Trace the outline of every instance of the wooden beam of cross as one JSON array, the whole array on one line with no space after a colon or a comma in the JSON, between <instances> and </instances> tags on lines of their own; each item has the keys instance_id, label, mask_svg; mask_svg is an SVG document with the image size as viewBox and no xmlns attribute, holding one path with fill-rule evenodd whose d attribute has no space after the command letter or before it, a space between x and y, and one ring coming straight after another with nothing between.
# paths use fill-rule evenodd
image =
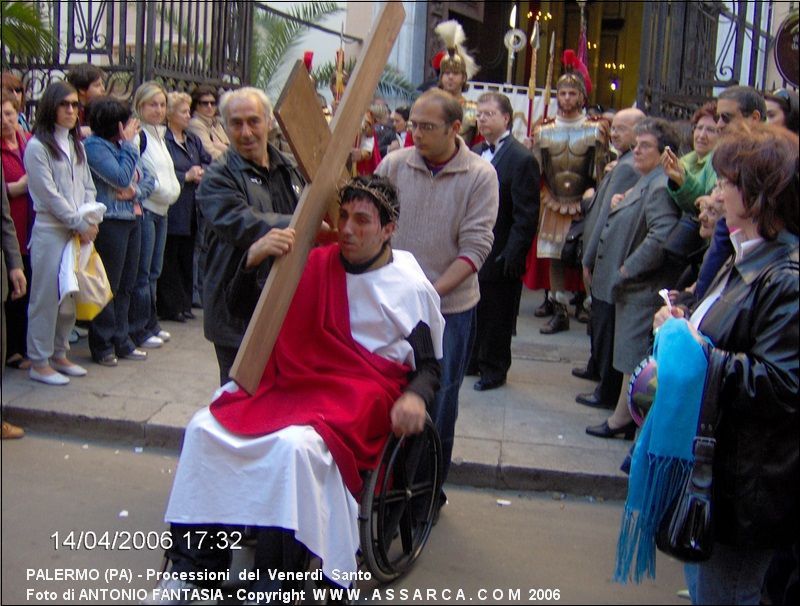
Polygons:
<instances>
[{"instance_id":1,"label":"wooden beam of cross","mask_svg":"<svg viewBox=\"0 0 800 606\"><path fill-rule=\"evenodd\" d=\"M298 164L299 169L308 182L313 182L315 178L331 139L330 128L320 108L316 90L303 61L298 60L293 67L286 84L274 108L274 114ZM333 228L338 215L338 205L335 197L329 201L328 216ZM347 180L351 174L343 166L340 180Z\"/></svg>"},{"instance_id":2,"label":"wooden beam of cross","mask_svg":"<svg viewBox=\"0 0 800 606\"><path fill-rule=\"evenodd\" d=\"M231 377L248 393L253 394L257 388L301 276L315 236L318 231L330 200L336 196L337 182L361 125L364 113L368 107L405 16L402 2L386 2L362 50L341 102L331 124L332 133L313 181L304 190L290 224L296 231L295 245L291 253L277 260L270 273L243 339L230 373ZM313 335L297 335L298 338L313 338Z\"/></svg>"}]
</instances>

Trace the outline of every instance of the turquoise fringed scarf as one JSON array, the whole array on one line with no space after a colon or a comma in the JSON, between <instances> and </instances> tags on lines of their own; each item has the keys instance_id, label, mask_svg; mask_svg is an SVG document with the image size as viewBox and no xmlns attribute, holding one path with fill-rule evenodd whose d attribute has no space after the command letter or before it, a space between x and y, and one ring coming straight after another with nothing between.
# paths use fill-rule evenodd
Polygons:
<instances>
[{"instance_id":1,"label":"turquoise fringed scarf","mask_svg":"<svg viewBox=\"0 0 800 606\"><path fill-rule=\"evenodd\" d=\"M693 440L696 434L707 366L707 360L702 347L693 337L686 320L671 318L657 332L654 348L654 355L657 365L657 388L654 403L646 418L635 446L632 459L627 498L621 524L614 577L615 582L626 583L630 578L638 584L645 575L655 579L655 536L664 513L677 495L689 475L693 461ZM634 555L636 559L635 568L631 571Z\"/></svg>"}]
</instances>

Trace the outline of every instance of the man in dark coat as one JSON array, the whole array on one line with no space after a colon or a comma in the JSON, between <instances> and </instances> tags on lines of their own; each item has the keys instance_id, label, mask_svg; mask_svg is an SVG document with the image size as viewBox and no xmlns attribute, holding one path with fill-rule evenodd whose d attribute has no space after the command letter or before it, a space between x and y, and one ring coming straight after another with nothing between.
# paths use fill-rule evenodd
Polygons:
<instances>
[{"instance_id":1,"label":"man in dark coat","mask_svg":"<svg viewBox=\"0 0 800 606\"><path fill-rule=\"evenodd\" d=\"M512 136L510 130L513 112L509 99L504 95L497 93L486 93L478 99L477 128L486 141L472 150L491 162L497 172L499 184L499 208L494 230L494 240L491 252L479 272L480 300L477 311L477 331L469 369L480 374L480 378L473 386L479 392L503 386L511 363L511 341L522 284L520 278L524 274L526 258L535 234L539 212L539 166L532 154Z\"/></svg>"},{"instance_id":2,"label":"man in dark coat","mask_svg":"<svg viewBox=\"0 0 800 606\"><path fill-rule=\"evenodd\" d=\"M250 246L274 229L287 229L305 183L294 163L268 142L268 134L273 123L272 106L267 96L258 89L246 87L223 95L220 105L221 116L231 143L231 148L209 167L197 192L198 207L206 222L205 240L207 251L203 297L204 311L204 335L214 344L220 371L220 383L225 384L248 323L250 317L239 317L230 311L225 295Z\"/></svg>"},{"instance_id":3,"label":"man in dark coat","mask_svg":"<svg viewBox=\"0 0 800 606\"><path fill-rule=\"evenodd\" d=\"M585 281L592 296L591 331L591 360L586 369L574 369L573 374L581 378L592 378L592 371L597 373L600 382L593 393L578 394L576 401L587 406L611 409L615 407L622 385L622 374L613 368L614 333L615 329L615 307L611 293L611 284L607 275L593 276L601 232L608 219L613 196L624 193L635 185L640 176L634 168L632 149L636 142L635 126L646 117L641 110L630 108L618 112L613 119L610 132L612 143L620 155L613 169L603 179L587 210L584 226L584 255L582 261Z\"/></svg>"}]
</instances>

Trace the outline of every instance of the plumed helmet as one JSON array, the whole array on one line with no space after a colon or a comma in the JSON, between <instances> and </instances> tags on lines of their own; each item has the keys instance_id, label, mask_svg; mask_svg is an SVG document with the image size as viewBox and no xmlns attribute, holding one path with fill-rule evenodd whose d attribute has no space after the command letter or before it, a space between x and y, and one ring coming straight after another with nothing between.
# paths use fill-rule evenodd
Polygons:
<instances>
[{"instance_id":1,"label":"plumed helmet","mask_svg":"<svg viewBox=\"0 0 800 606\"><path fill-rule=\"evenodd\" d=\"M439 23L434 30L436 34L442 41L446 50L437 54L432 61L433 67L441 74L447 72L463 73L469 81L479 69L473 58L469 55L463 45L466 39L462 26L455 19Z\"/></svg>"},{"instance_id":2,"label":"plumed helmet","mask_svg":"<svg viewBox=\"0 0 800 606\"><path fill-rule=\"evenodd\" d=\"M586 66L572 49L566 49L562 56L562 63L566 71L559 79L556 86L557 90L563 86L569 86L581 90L585 100L592 91L592 83Z\"/></svg>"}]
</instances>

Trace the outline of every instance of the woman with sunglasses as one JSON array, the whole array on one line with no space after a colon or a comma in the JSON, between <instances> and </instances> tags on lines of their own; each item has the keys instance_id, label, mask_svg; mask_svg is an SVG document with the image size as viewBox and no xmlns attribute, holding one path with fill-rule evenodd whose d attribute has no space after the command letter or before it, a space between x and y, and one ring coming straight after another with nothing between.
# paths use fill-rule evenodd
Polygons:
<instances>
[{"instance_id":1,"label":"woman with sunglasses","mask_svg":"<svg viewBox=\"0 0 800 606\"><path fill-rule=\"evenodd\" d=\"M767 122L773 124L784 127L796 134L800 134L800 106L798 93L781 88L765 95L765 99L767 111Z\"/></svg>"},{"instance_id":2,"label":"woman with sunglasses","mask_svg":"<svg viewBox=\"0 0 800 606\"><path fill-rule=\"evenodd\" d=\"M230 143L217 114L218 95L216 90L208 85L200 85L192 93L190 110L192 114L192 118L189 124L188 130L200 139L206 152L215 160L227 150Z\"/></svg>"},{"instance_id":3,"label":"woman with sunglasses","mask_svg":"<svg viewBox=\"0 0 800 606\"><path fill-rule=\"evenodd\" d=\"M32 364L29 378L50 385L66 385L71 378L88 374L84 368L68 360L69 336L75 322L75 306L71 295L61 300L59 290L59 273L63 250L76 233L83 243L92 242L98 234L102 213L97 211L96 192L78 130L78 112L80 106L76 90L67 82L55 81L46 88L38 104L33 138L29 142L23 159L28 177L28 190L33 200L36 213L30 244L32 273L30 293L27 351Z\"/></svg>"}]
</instances>

